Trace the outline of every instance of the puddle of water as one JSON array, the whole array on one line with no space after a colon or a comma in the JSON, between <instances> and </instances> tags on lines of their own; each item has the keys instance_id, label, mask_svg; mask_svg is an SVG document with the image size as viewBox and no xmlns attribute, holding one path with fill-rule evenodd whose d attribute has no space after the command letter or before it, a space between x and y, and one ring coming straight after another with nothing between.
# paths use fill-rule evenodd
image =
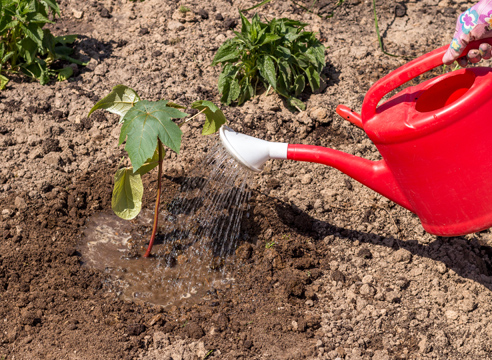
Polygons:
<instances>
[{"instance_id":1,"label":"puddle of water","mask_svg":"<svg viewBox=\"0 0 492 360\"><path fill-rule=\"evenodd\" d=\"M160 212L158 235L153 250L154 256L150 258L130 258L128 254L137 252L136 245L149 240L152 227L153 210L145 210L135 219L131 221L122 220L113 214L96 214L87 223L80 249L85 264L106 272L109 276L109 286L120 294L122 298L135 301L144 301L162 305L178 305L182 300L192 301L201 299L211 287L233 281L227 271L234 263L234 253L239 240L241 218L246 209L250 194L247 189L250 173L227 154L220 144L209 151L209 155L189 174L171 203L163 205ZM138 249L138 253L143 254L143 249Z\"/></svg>"}]
</instances>

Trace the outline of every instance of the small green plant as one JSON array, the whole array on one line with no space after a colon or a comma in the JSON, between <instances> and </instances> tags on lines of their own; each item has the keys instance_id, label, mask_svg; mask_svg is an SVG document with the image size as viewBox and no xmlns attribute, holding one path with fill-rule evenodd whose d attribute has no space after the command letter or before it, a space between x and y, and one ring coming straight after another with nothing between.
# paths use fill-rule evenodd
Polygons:
<instances>
[{"instance_id":1,"label":"small green plant","mask_svg":"<svg viewBox=\"0 0 492 360\"><path fill-rule=\"evenodd\" d=\"M185 6L181 6L180 5L179 10L181 13L186 13L190 11L191 10L187 7Z\"/></svg>"},{"instance_id":2,"label":"small green plant","mask_svg":"<svg viewBox=\"0 0 492 360\"><path fill-rule=\"evenodd\" d=\"M172 119L183 119L189 115L181 111L185 107L166 100L153 101L141 100L137 93L132 89L123 85L118 85L113 88L112 92L95 104L88 114L89 117L96 109L104 109L120 116L121 130L119 140L119 146L126 142L124 149L128 154L132 166L118 169L114 177L114 186L112 196L112 208L116 215L127 220L133 219L139 214L142 205L143 187L141 176L158 166L158 182L152 234L147 250L144 257L149 257L156 236L161 192L162 165L166 151L164 146L178 153L181 145L182 132L180 126L203 112L206 118L202 132L203 136L215 133L226 121L224 114L215 104L209 101L196 101L190 106L200 112L177 125Z\"/></svg>"},{"instance_id":3,"label":"small green plant","mask_svg":"<svg viewBox=\"0 0 492 360\"><path fill-rule=\"evenodd\" d=\"M58 70L53 70L48 67L56 60L63 60L82 65L86 64L70 57L73 51L68 45L76 41L77 35L53 36L49 30L42 28L49 23L54 23L50 18L54 19L56 15L60 16L60 11L56 0L0 0L0 90L4 89L9 80L3 73L16 73L20 71L26 75L38 80L42 84L46 84L52 76L58 76L58 80L65 80L73 74L73 69L68 66Z\"/></svg>"},{"instance_id":4,"label":"small green plant","mask_svg":"<svg viewBox=\"0 0 492 360\"><path fill-rule=\"evenodd\" d=\"M320 74L325 65L325 48L312 32L302 31L307 24L285 18L279 19L274 19L267 23L261 22L258 13L254 15L251 22L240 12L242 23L241 33L235 31L236 37L228 40L219 48L211 65L224 64L223 68L218 81L218 87L221 94L221 101L227 105L237 100L238 106L256 95L258 85L263 83L267 91L271 88L287 99L287 105L302 110L306 109L304 103L297 98L304 90L307 82L313 92L320 88L321 81Z\"/></svg>"},{"instance_id":5,"label":"small green plant","mask_svg":"<svg viewBox=\"0 0 492 360\"><path fill-rule=\"evenodd\" d=\"M277 244L276 243L275 241L269 241L271 242L267 242L265 245L265 248L268 249L273 247Z\"/></svg>"}]
</instances>

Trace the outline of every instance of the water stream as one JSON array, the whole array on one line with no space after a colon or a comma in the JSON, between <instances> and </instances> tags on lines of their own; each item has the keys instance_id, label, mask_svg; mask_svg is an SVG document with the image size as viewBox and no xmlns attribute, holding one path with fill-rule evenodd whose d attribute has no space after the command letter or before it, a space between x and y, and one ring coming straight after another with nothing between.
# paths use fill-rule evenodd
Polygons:
<instances>
[{"instance_id":1,"label":"water stream","mask_svg":"<svg viewBox=\"0 0 492 360\"><path fill-rule=\"evenodd\" d=\"M126 299L145 301L162 305L176 304L185 299L201 299L211 287L233 280L227 270L234 262L234 253L240 239L240 224L250 196L248 185L251 173L235 161L219 143L211 149L202 161L187 176L173 200L168 204L162 204L160 212L158 235L153 249L154 257L147 259L129 256L142 239L149 240L152 224L153 210L144 210L136 219L129 221L121 220L114 214L101 213L92 217L87 223L80 249L85 264L107 272L109 276L108 286Z\"/></svg>"}]
</instances>

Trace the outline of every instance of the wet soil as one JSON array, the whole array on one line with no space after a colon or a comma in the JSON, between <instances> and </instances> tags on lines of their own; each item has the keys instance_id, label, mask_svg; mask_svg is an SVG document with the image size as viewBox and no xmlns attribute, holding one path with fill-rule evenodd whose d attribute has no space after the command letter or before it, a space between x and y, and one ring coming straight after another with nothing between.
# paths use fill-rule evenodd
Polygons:
<instances>
[{"instance_id":1,"label":"wet soil","mask_svg":"<svg viewBox=\"0 0 492 360\"><path fill-rule=\"evenodd\" d=\"M105 270L85 266L79 248L90 218L110 212L113 176L124 153L117 145L118 117L99 111L87 118L90 108L117 84L130 85L143 99L156 100L162 98L185 104L201 99L219 102L216 80L220 69L208 66L220 44L238 28L238 9L254 5L248 0L177 1L99 1L81 2L62 0L62 18L51 28L57 35L79 33L75 57L90 63L77 69L74 79L42 86L17 76L0 95L0 212L0 317L0 356L9 359L483 359L491 358L492 262L492 233L488 230L462 237L442 238L426 234L416 216L333 169L321 165L271 161L251 185L250 216L242 220L241 243L235 254L234 282L212 287L197 303L165 306L119 299ZM362 131L336 115L335 107L342 103L359 112L366 91L376 80L407 62L406 58L385 56L379 48L374 28L372 1L348 0L335 9L334 2L320 1L313 10L334 16L323 20L290 2L274 0L258 10L264 18L284 16L306 21L326 45L326 87L319 93L302 95L308 110L299 114L289 112L277 95L261 96L239 107L222 108L232 128L264 139L327 146L372 160L380 158L374 146ZM450 41L457 15L472 4L464 1L395 1L377 0L380 29L387 52L410 57L422 55ZM201 137L200 120L184 126L183 144L179 157L168 151L165 169L163 206L170 202L189 171L216 142L216 137ZM145 178L144 208L152 211L156 172ZM183 18L177 10L183 4L192 10Z\"/></svg>"}]
</instances>

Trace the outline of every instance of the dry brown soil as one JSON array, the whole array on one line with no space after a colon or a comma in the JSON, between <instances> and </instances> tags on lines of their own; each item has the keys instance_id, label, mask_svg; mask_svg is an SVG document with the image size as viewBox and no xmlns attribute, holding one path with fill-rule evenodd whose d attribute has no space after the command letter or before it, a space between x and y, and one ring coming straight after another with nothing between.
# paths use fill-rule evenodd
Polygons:
<instances>
[{"instance_id":1,"label":"dry brown soil","mask_svg":"<svg viewBox=\"0 0 492 360\"><path fill-rule=\"evenodd\" d=\"M250 217L242 224L250 239L239 246L233 285L211 290L208 296L196 304L165 307L123 301L107 289L107 274L82 265L78 246L88 217L110 210L112 177L124 152L117 147L118 118L102 111L86 118L91 107L118 83L133 87L145 100L168 99L185 105L200 99L220 102L216 85L219 69L208 66L219 46L238 26L238 10L253 5L251 0L172 1L168 0L117 0L89 1L61 0L62 17L51 29L57 34L80 34L75 56L90 63L68 81L42 86L17 76L0 95L0 232L0 357L6 359L456 359L488 359L492 352L492 234L489 230L457 238L440 238L425 233L416 216L335 170L321 165L273 161L254 180ZM334 109L341 102L359 111L366 91L378 79L408 60L384 55L379 48L373 22L372 1L346 0L329 19L321 19L284 0L275 0L258 10L265 19L284 16L309 22L326 46L326 88L318 94L303 94L308 110L299 114L289 112L277 95L261 96L240 107L223 107L232 128L269 140L324 145L376 161L380 156L364 132L337 116ZM417 57L449 42L458 13L472 4L461 0L414 0L402 1L376 0L380 26L388 52ZM217 138L201 138L199 121L185 126L181 155L168 155L163 206L172 198L180 180ZM336 1L320 1L314 10L328 15ZM184 4L192 11L182 19L176 9ZM155 176L148 177L144 186L155 189ZM152 195L147 196L143 207L152 208Z\"/></svg>"}]
</instances>

